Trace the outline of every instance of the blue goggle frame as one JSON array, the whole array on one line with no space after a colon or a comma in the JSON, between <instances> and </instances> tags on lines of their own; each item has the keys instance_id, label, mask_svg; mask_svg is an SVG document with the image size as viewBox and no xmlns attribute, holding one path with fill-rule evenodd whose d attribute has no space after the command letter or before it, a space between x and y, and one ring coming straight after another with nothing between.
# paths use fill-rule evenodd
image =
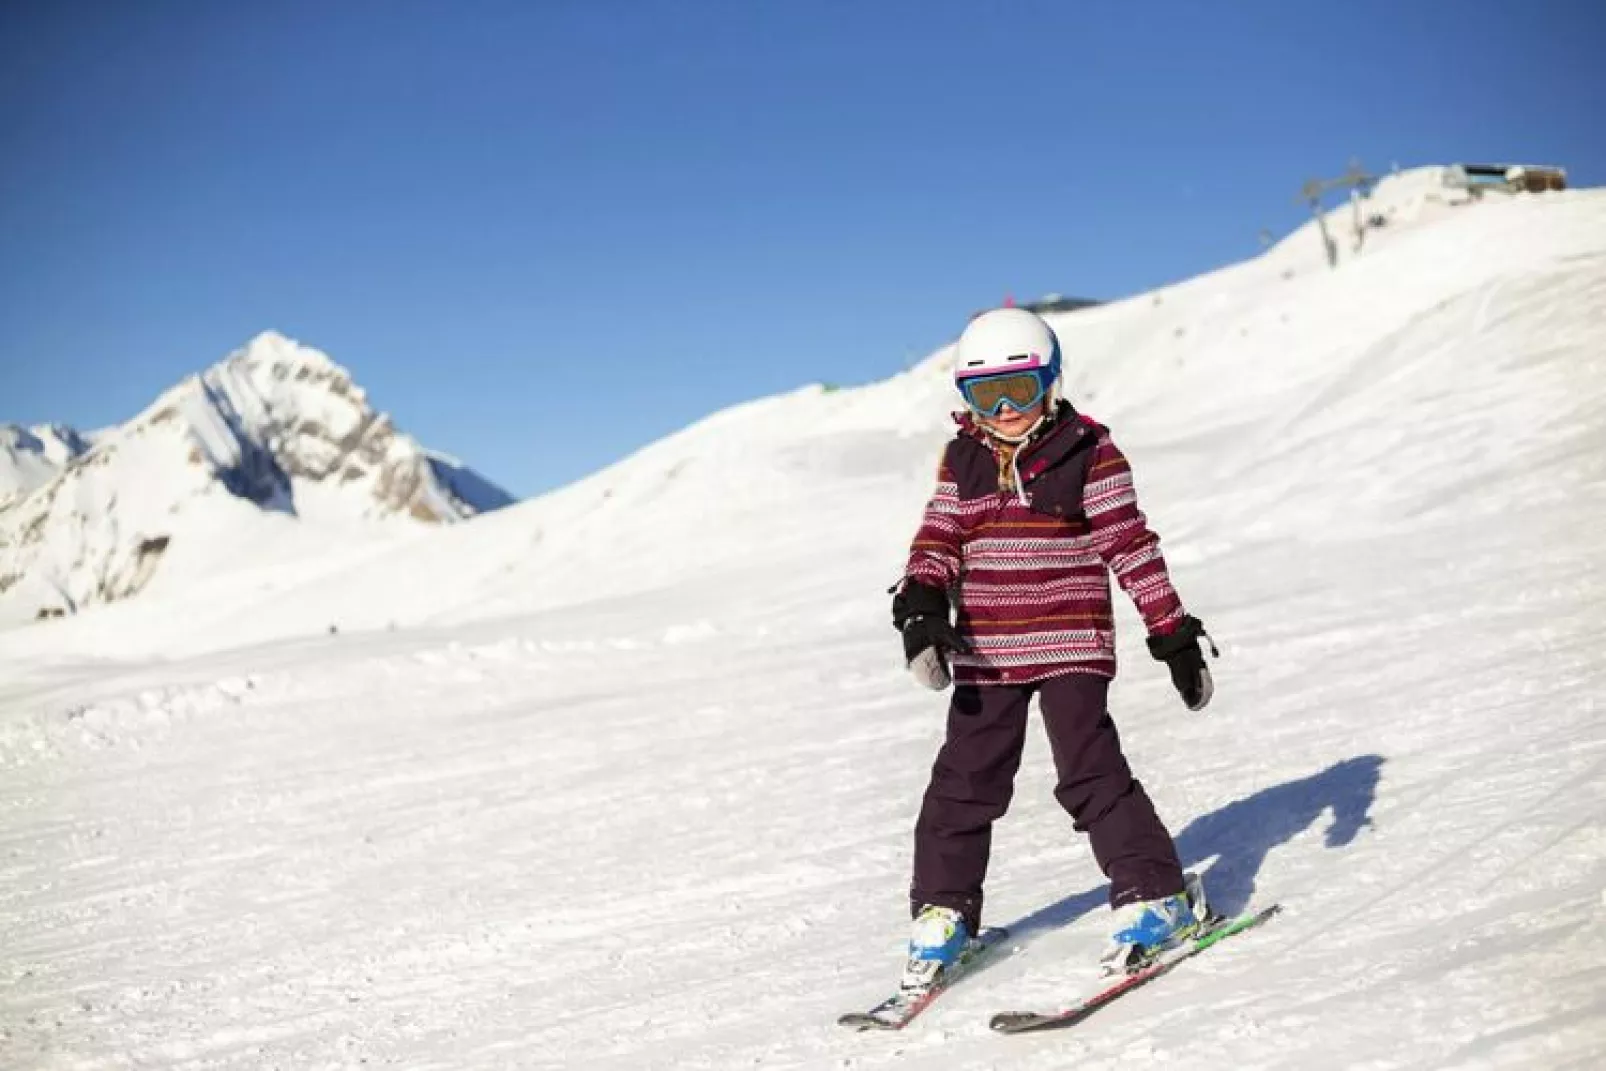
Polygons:
<instances>
[{"instance_id":1,"label":"blue goggle frame","mask_svg":"<svg viewBox=\"0 0 1606 1071\"><path fill-rule=\"evenodd\" d=\"M971 377L960 380L958 386L967 405L980 416L995 417L1006 405L1018 413L1023 413L1040 403L1046 395L1056 377L1052 368L1045 368L1003 372L993 375ZM982 388L981 393L988 396L1000 381L1015 378L1032 380L1036 387L1029 400L1018 397L1011 397L1008 392L999 392L988 407L978 403L976 388Z\"/></svg>"}]
</instances>

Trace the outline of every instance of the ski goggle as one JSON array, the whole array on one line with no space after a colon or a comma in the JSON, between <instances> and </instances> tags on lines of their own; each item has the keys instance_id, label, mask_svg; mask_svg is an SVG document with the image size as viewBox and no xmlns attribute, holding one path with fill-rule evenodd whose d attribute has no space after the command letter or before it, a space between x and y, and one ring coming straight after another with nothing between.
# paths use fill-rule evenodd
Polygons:
<instances>
[{"instance_id":1,"label":"ski goggle","mask_svg":"<svg viewBox=\"0 0 1606 1071\"><path fill-rule=\"evenodd\" d=\"M980 416L995 417L1005 405L1022 414L1042 401L1052 383L1050 369L1045 368L961 379L957 385L968 406Z\"/></svg>"}]
</instances>

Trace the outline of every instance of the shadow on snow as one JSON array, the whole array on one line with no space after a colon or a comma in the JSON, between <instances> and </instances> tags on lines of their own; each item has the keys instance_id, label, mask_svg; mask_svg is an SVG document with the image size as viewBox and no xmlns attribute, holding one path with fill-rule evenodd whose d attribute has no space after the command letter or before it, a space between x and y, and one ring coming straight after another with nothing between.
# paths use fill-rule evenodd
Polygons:
<instances>
[{"instance_id":1,"label":"shadow on snow","mask_svg":"<svg viewBox=\"0 0 1606 1071\"><path fill-rule=\"evenodd\" d=\"M1272 787L1193 820L1175 839L1182 865L1189 870L1214 857L1216 861L1206 876L1206 891L1212 907L1222 915L1237 915L1247 908L1255 891L1255 880L1269 853L1310 827L1327 811L1333 820L1324 837L1328 849L1349 846L1361 829L1370 825L1369 811L1375 799L1384 759L1376 754L1347 759L1313 776ZM1013 939L1025 940L1064 926L1106 904L1110 888L1106 884L1059 900L1007 925Z\"/></svg>"}]
</instances>

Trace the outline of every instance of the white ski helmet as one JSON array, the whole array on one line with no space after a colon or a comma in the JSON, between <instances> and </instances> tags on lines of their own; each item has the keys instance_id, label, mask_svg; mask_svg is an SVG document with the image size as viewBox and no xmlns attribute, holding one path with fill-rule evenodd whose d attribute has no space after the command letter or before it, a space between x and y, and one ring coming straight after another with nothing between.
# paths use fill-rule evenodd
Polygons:
<instances>
[{"instance_id":1,"label":"white ski helmet","mask_svg":"<svg viewBox=\"0 0 1606 1071\"><path fill-rule=\"evenodd\" d=\"M1045 321L1026 309L1007 307L988 311L975 317L964 330L956 346L954 373L955 385L962 387L962 381L969 378L1018 371L1041 370L1051 391L1057 383L1061 369L1061 354L1057 336Z\"/></svg>"}]
</instances>

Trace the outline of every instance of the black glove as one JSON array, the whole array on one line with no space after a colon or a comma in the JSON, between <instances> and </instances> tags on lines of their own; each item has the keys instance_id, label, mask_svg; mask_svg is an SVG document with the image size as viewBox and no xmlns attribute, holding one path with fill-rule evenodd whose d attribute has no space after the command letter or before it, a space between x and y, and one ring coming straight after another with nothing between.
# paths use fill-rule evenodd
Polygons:
<instances>
[{"instance_id":1,"label":"black glove","mask_svg":"<svg viewBox=\"0 0 1606 1071\"><path fill-rule=\"evenodd\" d=\"M1173 684L1190 710L1201 710L1209 704L1213 694L1213 682L1198 641L1202 637L1209 643L1212 656L1219 657L1219 653L1198 619L1188 615L1174 631L1166 635L1148 637L1147 644L1154 658L1167 664Z\"/></svg>"},{"instance_id":2,"label":"black glove","mask_svg":"<svg viewBox=\"0 0 1606 1071\"><path fill-rule=\"evenodd\" d=\"M958 633L949 620L950 606L946 591L910 579L896 589L892 610L894 627L901 632L906 663L914 670L918 666L917 676L929 687L939 690L946 687L949 682L945 656L952 651L968 653L972 648Z\"/></svg>"}]
</instances>

